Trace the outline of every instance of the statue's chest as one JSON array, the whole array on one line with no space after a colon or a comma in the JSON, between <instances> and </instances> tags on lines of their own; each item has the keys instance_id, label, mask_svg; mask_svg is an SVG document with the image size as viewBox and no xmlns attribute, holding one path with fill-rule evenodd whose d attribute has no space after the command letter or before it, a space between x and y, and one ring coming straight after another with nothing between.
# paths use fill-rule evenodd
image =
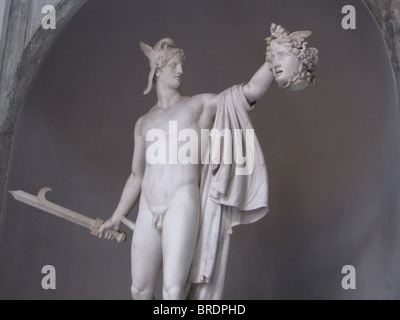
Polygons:
<instances>
[{"instance_id":1,"label":"statue's chest","mask_svg":"<svg viewBox=\"0 0 400 320\"><path fill-rule=\"evenodd\" d=\"M148 116L142 124L142 133L146 136L148 132L154 130L154 129L163 131L167 137L172 130L181 131L187 129L197 129L197 122L196 115L191 108L187 108L178 108L171 110L164 111L164 110L156 112Z\"/></svg>"}]
</instances>

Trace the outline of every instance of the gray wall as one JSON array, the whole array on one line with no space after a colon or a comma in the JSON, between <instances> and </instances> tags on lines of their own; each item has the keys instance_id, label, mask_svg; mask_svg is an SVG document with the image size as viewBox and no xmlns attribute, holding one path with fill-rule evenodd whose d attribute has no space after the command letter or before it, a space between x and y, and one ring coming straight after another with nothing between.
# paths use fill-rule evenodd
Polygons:
<instances>
[{"instance_id":1,"label":"gray wall","mask_svg":"<svg viewBox=\"0 0 400 320\"><path fill-rule=\"evenodd\" d=\"M399 298L399 203L397 195L399 188L399 121L394 81L389 58L380 32L371 15L360 1L297 0L285 1L201 1L115 1L97 0L88 2L75 16L56 41L32 83L16 125L7 189L21 189L33 193L47 185L54 190L50 200L93 217L107 218L113 211L129 171L133 142L133 127L137 118L155 102L155 95L142 97L148 73L148 62L137 47L140 40L153 44L162 37L171 36L187 53L187 66L183 91L189 95L204 92L219 92L229 86L248 80L264 59L267 24L277 21L291 29L310 29L314 31L310 42L321 50L317 85L299 93L287 93L275 87L258 103L252 119L265 154L269 172L271 210L268 216L256 224L237 228L233 234L224 299L317 298ZM0 227L0 298L35 298L42 299L97 298L128 299L130 285L129 244L119 245L95 239L85 230L30 208L6 197ZM357 290L349 292L341 289L341 268L349 263L358 270ZM57 291L42 291L40 269L48 263L57 268ZM357 9L357 31L344 31L341 27L341 7L352 3Z\"/></svg>"}]
</instances>

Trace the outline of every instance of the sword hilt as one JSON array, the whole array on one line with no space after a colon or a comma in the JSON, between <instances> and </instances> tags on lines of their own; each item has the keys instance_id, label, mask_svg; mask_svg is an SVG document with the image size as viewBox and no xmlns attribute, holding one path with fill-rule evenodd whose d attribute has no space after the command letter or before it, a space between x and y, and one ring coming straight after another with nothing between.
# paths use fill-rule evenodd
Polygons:
<instances>
[{"instance_id":1,"label":"sword hilt","mask_svg":"<svg viewBox=\"0 0 400 320\"><path fill-rule=\"evenodd\" d=\"M121 243L125 241L127 237L126 233L122 231L110 230L105 230L104 233L113 235L114 239L119 243ZM100 227L104 222L104 221L100 219L96 219L95 222L90 231L92 235L97 236L98 236Z\"/></svg>"},{"instance_id":2,"label":"sword hilt","mask_svg":"<svg viewBox=\"0 0 400 320\"><path fill-rule=\"evenodd\" d=\"M106 235L108 233L113 235L115 239L118 243L121 243L125 241L127 237L126 233L123 231L119 232L121 231L109 230L105 230Z\"/></svg>"}]
</instances>

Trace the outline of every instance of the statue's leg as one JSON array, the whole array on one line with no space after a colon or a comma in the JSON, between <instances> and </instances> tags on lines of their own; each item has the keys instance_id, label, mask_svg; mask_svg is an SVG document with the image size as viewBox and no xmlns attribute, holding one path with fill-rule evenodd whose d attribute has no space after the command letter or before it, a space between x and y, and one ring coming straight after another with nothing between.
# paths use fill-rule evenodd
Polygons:
<instances>
[{"instance_id":1,"label":"statue's leg","mask_svg":"<svg viewBox=\"0 0 400 320\"><path fill-rule=\"evenodd\" d=\"M163 257L163 298L166 300L180 300L185 298L185 288L188 275L194 253L198 232L200 212L199 187L195 184L191 184L183 187L178 191L171 202L168 210L165 216L162 235Z\"/></svg>"},{"instance_id":2,"label":"statue's leg","mask_svg":"<svg viewBox=\"0 0 400 320\"><path fill-rule=\"evenodd\" d=\"M134 300L150 300L154 298L154 292L156 283L161 269L162 263L161 233L155 229L152 224L153 216L143 196L140 201L139 212L137 217L135 230L133 234L131 253L132 283L131 293Z\"/></svg>"}]
</instances>

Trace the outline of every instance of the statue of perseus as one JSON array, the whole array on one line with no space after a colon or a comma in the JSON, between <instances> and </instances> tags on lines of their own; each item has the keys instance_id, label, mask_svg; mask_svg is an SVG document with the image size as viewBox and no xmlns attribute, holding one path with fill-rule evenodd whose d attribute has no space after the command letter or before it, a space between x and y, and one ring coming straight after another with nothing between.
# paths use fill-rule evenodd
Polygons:
<instances>
[{"instance_id":1,"label":"statue of perseus","mask_svg":"<svg viewBox=\"0 0 400 320\"><path fill-rule=\"evenodd\" d=\"M137 120L134 131L134 149L131 172L122 192L121 198L111 218L104 222L100 219L94 220L49 202L44 197L49 188L43 188L36 198L21 191L12 193L16 199L88 228L98 237L123 241L126 234L120 231L121 222L134 229L131 248L132 294L133 299L153 299L156 283L162 269L163 275L163 299L221 299L223 290L230 238L234 226L256 222L268 212L268 181L265 160L248 114L274 81L282 88L294 91L303 89L315 80L318 49L308 48L305 39L311 35L311 31L300 31L292 33L278 25L272 24L270 37L266 39L267 48L266 61L246 84L235 85L219 94L200 94L190 97L183 95L180 90L185 64L185 53L169 38L162 39L153 47L141 42L140 46L150 63L150 72L145 95L155 88L158 101L146 114ZM136 225L127 219L127 215L139 201L139 207Z\"/></svg>"},{"instance_id":2,"label":"statue of perseus","mask_svg":"<svg viewBox=\"0 0 400 320\"><path fill-rule=\"evenodd\" d=\"M253 108L256 101L262 97L275 79L279 86L291 90L299 90L314 82L316 65L318 60L318 49L308 48L305 39L311 35L310 30L291 33L281 26L272 24L270 37L266 38L267 48L266 61L248 83L232 87L219 94L200 94L192 97L184 96L180 90L184 70L185 56L183 50L176 48L174 41L169 38L161 39L154 48L141 42L141 48L150 61L149 82L144 94L155 88L158 100L148 113L138 119L135 129L135 142L131 173L123 190L120 201L112 217L100 227L100 235L111 239L114 235L103 232L108 229L119 230L121 221L140 199L139 210L132 242L132 285L131 290L133 299L153 299L155 287L161 268L163 272L163 299L220 299L222 295L231 229L235 225L255 222L268 212L268 186L265 162L258 140L254 134L248 114ZM242 172L237 171L237 167L248 168ZM211 133L203 140L204 132ZM245 163L237 160L243 159L245 153Z\"/></svg>"}]
</instances>

